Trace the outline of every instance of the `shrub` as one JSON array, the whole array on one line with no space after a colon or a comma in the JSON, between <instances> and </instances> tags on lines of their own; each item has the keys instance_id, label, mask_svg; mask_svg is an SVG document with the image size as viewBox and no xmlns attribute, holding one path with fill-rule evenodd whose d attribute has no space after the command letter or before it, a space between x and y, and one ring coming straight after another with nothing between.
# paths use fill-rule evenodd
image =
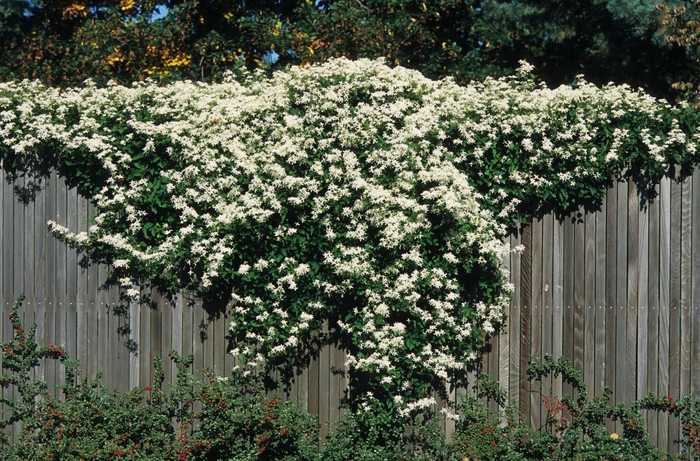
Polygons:
<instances>
[{"instance_id":1,"label":"shrub","mask_svg":"<svg viewBox=\"0 0 700 461\"><path fill-rule=\"evenodd\" d=\"M155 383L145 388L137 388L125 393L108 393L99 379L92 381L78 375L78 362L71 362L65 349L55 346L37 347L35 340L35 326L26 333L20 324L18 313L23 297L19 298L10 315L15 331L13 341L0 343L3 353L3 368L12 372L3 374L1 382L3 389L15 385L20 398L16 400L3 397L2 401L12 413L9 420L0 422L5 430L13 423L19 424L20 430L12 444L8 432L2 432L2 458L17 460L164 460L318 460L318 427L315 419L302 411L292 402L281 402L279 398L268 399L263 389L253 380L239 375L224 379L206 371L204 381L196 380L188 370L192 363L192 356L182 357L171 351L171 357L178 369L176 382L165 387L162 361L155 358ZM30 378L29 371L40 364L42 358L60 359L66 366L66 384L62 386L63 400L56 399L48 393L46 383Z\"/></svg>"},{"instance_id":2,"label":"shrub","mask_svg":"<svg viewBox=\"0 0 700 461\"><path fill-rule=\"evenodd\" d=\"M2 460L98 460L209 461L220 460L351 461L429 461L614 460L641 461L697 458L700 400L651 395L631 405L609 406L610 388L600 397L589 398L585 384L569 361L546 356L542 362L533 357L528 372L533 381L554 374L573 386L575 396L543 396L547 415L543 428L530 428L505 397L505 393L490 376L481 374L470 397L464 397L453 414L445 410L446 416L457 421L452 441L448 441L440 427L440 416L430 412L435 400L427 399L407 414L397 407L391 411L370 393L355 411L349 411L334 427L321 449L316 419L277 395L269 399L257 376L238 373L224 379L206 370L202 381L189 372L193 356L182 357L172 351L171 358L178 369L176 382L166 385L161 360L156 358L154 385L121 393L109 393L98 379L92 381L80 376L77 362L70 361L64 348L52 345L40 347L35 343L35 326L25 331L19 319L20 296L10 315L15 334L10 342L0 343L5 371L0 381L3 389L15 386L19 399L1 398L12 415L2 424ZM649 442L640 409L663 411L679 416L683 425L683 452L676 458L660 451ZM30 371L46 358L60 360L66 367L66 384L60 387L64 398L56 400L48 393L46 383L30 379ZM623 426L622 434L610 433L605 426L606 421L617 421ZM21 428L12 444L6 429L14 423Z\"/></svg>"}]
</instances>

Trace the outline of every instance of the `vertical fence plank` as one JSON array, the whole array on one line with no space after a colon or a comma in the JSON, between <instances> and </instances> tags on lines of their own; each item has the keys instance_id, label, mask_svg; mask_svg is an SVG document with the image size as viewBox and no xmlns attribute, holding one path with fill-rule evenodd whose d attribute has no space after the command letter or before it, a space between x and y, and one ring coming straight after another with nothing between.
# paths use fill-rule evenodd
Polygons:
<instances>
[{"instance_id":1,"label":"vertical fence plank","mask_svg":"<svg viewBox=\"0 0 700 461\"><path fill-rule=\"evenodd\" d=\"M143 303L139 306L140 326L139 335L137 336L138 346L139 376L138 383L138 387L145 387L151 384L152 373L151 346L151 338L153 334L153 329L151 323L151 309L148 304Z\"/></svg>"},{"instance_id":2,"label":"vertical fence plank","mask_svg":"<svg viewBox=\"0 0 700 461\"><path fill-rule=\"evenodd\" d=\"M583 366L582 370L588 391L595 393L596 382L595 379L596 349L595 335L596 329L596 273L597 269L596 252L596 214L592 213L585 213L584 217L585 221L584 238L585 236L585 250L583 283L584 287L584 297L582 306L584 318L584 337L581 346L583 350Z\"/></svg>"},{"instance_id":3,"label":"vertical fence plank","mask_svg":"<svg viewBox=\"0 0 700 461\"><path fill-rule=\"evenodd\" d=\"M669 351L668 394L676 396L680 393L680 342L680 322L679 311L681 296L680 290L681 286L681 223L682 185L675 180L671 183L670 252L670 298L668 311L669 315ZM677 419L669 416L669 442L677 440L679 436Z\"/></svg>"},{"instance_id":4,"label":"vertical fence plank","mask_svg":"<svg viewBox=\"0 0 700 461\"><path fill-rule=\"evenodd\" d=\"M149 337L145 339L149 342L149 353L148 357L149 369L148 384L155 384L154 379L155 375L154 358L167 356L167 351L162 350L163 320L163 313L168 307L159 293L153 289L153 300L156 307L153 309L149 309L150 313L150 322Z\"/></svg>"},{"instance_id":5,"label":"vertical fence plank","mask_svg":"<svg viewBox=\"0 0 700 461\"><path fill-rule=\"evenodd\" d=\"M573 256L574 260L573 269L573 298L571 307L573 318L573 334L569 336L573 342L573 353L572 360L575 368L583 373L584 367L584 344L585 322L585 293L586 283L585 260L586 254L585 211L582 205L575 214L576 218L574 225L574 251Z\"/></svg>"},{"instance_id":6,"label":"vertical fence plank","mask_svg":"<svg viewBox=\"0 0 700 461\"><path fill-rule=\"evenodd\" d=\"M563 355L564 325L563 319L564 299L564 285L565 281L564 272L564 223L556 218L553 226L552 281L552 308L551 312L552 318L552 355L556 359ZM551 395L558 396L562 396L563 392L562 381L561 377L551 377Z\"/></svg>"},{"instance_id":7,"label":"vertical fence plank","mask_svg":"<svg viewBox=\"0 0 700 461\"><path fill-rule=\"evenodd\" d=\"M554 230L556 219L554 215L550 213L543 217L542 235L542 246L543 290L541 315L542 327L542 358L545 353L553 354L553 313L557 311L554 308L553 288L555 279L554 274ZM551 392L552 384L552 377L547 377L542 379L540 386L541 392L548 394ZM542 403L540 402L541 413L540 419L546 418L546 415L542 409Z\"/></svg>"},{"instance_id":8,"label":"vertical fence plank","mask_svg":"<svg viewBox=\"0 0 700 461\"><path fill-rule=\"evenodd\" d=\"M628 402L627 393L627 378L629 374L627 364L627 312L628 308L627 299L627 279L628 275L627 268L627 230L628 212L627 208L628 184L622 182L617 184L617 229L616 278L615 285L616 289L615 300L615 327L616 335L614 397L616 403ZM615 431L620 432L621 428L618 423Z\"/></svg>"},{"instance_id":9,"label":"vertical fence plank","mask_svg":"<svg viewBox=\"0 0 700 461\"><path fill-rule=\"evenodd\" d=\"M520 339L522 307L520 301L522 298L522 286L520 282L522 275L522 251L512 255L511 262L511 281L514 285L514 292L513 307L510 318L508 320L508 334L510 338L509 361L509 373L508 396L511 402L517 402L519 398L520 376L520 354L521 344ZM515 247L520 247L522 243L522 235L519 228L517 234L510 240Z\"/></svg>"},{"instance_id":10,"label":"vertical fence plank","mask_svg":"<svg viewBox=\"0 0 700 461\"><path fill-rule=\"evenodd\" d=\"M44 181L41 188L37 191L34 197L34 215L28 217L34 221L33 227L34 267L33 272L34 298L36 303L35 310L36 315L35 320L37 325L36 336L37 345L43 346L47 344L46 317L46 307L48 302L46 292L46 274L45 270L46 262L46 209L45 205L46 199L46 182ZM42 381L46 381L46 366L50 360L43 360L40 366L36 371L36 378Z\"/></svg>"},{"instance_id":11,"label":"vertical fence plank","mask_svg":"<svg viewBox=\"0 0 700 461\"><path fill-rule=\"evenodd\" d=\"M607 238L606 234L607 226L607 203L604 201L599 212L595 214L595 230L596 234L595 245L596 250L595 261L596 270L595 277L595 301L594 308L596 309L595 318L595 376L594 395L602 396L606 383L606 369L605 365L606 353L606 330L607 332L606 318L608 310L606 301L607 259Z\"/></svg>"},{"instance_id":12,"label":"vertical fence plank","mask_svg":"<svg viewBox=\"0 0 700 461\"><path fill-rule=\"evenodd\" d=\"M88 279L86 270L78 266L77 262L79 259L76 252L76 265L75 280L77 294L74 302L75 310L75 330L76 356L81 364L81 371L89 376L92 350L88 348L88 311L89 307L86 305L88 292ZM79 196L75 189L74 203L76 210L76 226L72 228L79 233L87 231L88 211L88 204L86 199Z\"/></svg>"},{"instance_id":13,"label":"vertical fence plank","mask_svg":"<svg viewBox=\"0 0 700 461\"><path fill-rule=\"evenodd\" d=\"M54 323L56 344L66 347L70 353L67 342L66 321L66 313L68 309L69 303L67 295L67 276L68 270L67 261L68 249L66 244L56 240L56 270L55 275L56 279L54 295L54 304L55 312ZM61 225L67 225L67 204L68 190L64 181L57 178L57 183L55 201L55 216L54 220ZM57 377L57 384L65 384L65 379L61 372ZM75 359L76 355L71 355L71 358Z\"/></svg>"},{"instance_id":14,"label":"vertical fence plank","mask_svg":"<svg viewBox=\"0 0 700 461\"><path fill-rule=\"evenodd\" d=\"M636 386L637 364L637 329L639 304L638 303L639 293L639 241L639 197L634 183L631 179L628 183L627 210L627 227L626 231L627 251L627 287L625 307L626 315L626 356L625 365L626 371L624 393L623 399L629 405L635 400L637 392Z\"/></svg>"},{"instance_id":15,"label":"vertical fence plank","mask_svg":"<svg viewBox=\"0 0 700 461\"><path fill-rule=\"evenodd\" d=\"M525 415L529 414L530 406L530 384L522 378L526 373L529 360L530 346L530 324L532 307L531 300L532 260L532 226L527 226L523 228L522 241L524 248L522 255L521 270L521 279L520 325L520 352L519 375L519 395L520 409Z\"/></svg>"},{"instance_id":16,"label":"vertical fence plank","mask_svg":"<svg viewBox=\"0 0 700 461\"><path fill-rule=\"evenodd\" d=\"M78 275L77 254L74 248L67 248L66 259L66 283L65 287L66 297L64 304L66 307L65 322L62 327L65 329L66 341L66 345L71 357L81 360L83 351L78 352L77 333L77 304L79 301L79 288L85 288L78 286ZM77 189L73 187L68 189L66 195L66 217L65 221L68 228L74 230L78 228L79 217L78 208L78 198Z\"/></svg>"},{"instance_id":17,"label":"vertical fence plank","mask_svg":"<svg viewBox=\"0 0 700 461\"><path fill-rule=\"evenodd\" d=\"M616 185L607 192L606 223L606 294L605 298L606 302L605 306L606 310L605 327L606 336L605 343L605 383L610 386L615 386L616 352L616 325L617 301L616 297L617 277L617 247L618 243L617 236L617 217L618 213L617 198L617 191L614 189L620 185ZM615 430L613 425L608 422L607 426L609 430Z\"/></svg>"},{"instance_id":18,"label":"vertical fence plank","mask_svg":"<svg viewBox=\"0 0 700 461\"><path fill-rule=\"evenodd\" d=\"M325 440L325 438L328 434L329 412L330 414L329 390L331 382L330 375L330 362L331 346L327 345L319 351L319 362L318 407L318 413L319 419L321 440ZM323 334L327 335L329 331L328 321L325 321L323 325Z\"/></svg>"},{"instance_id":19,"label":"vertical fence plank","mask_svg":"<svg viewBox=\"0 0 700 461\"><path fill-rule=\"evenodd\" d=\"M575 252L575 239L576 213L574 212L565 217L563 227L563 238L564 242L563 253L563 292L564 296L561 308L561 314L563 318L562 343L562 356L573 363L574 357L574 346L573 342L574 332L574 317L573 313L574 297L574 272L576 255ZM563 383L562 388L562 394L555 395L560 398L564 394L573 395L573 390L571 385L567 383Z\"/></svg>"},{"instance_id":20,"label":"vertical fence plank","mask_svg":"<svg viewBox=\"0 0 700 461\"><path fill-rule=\"evenodd\" d=\"M691 337L692 344L691 359L691 375L695 377L700 376L700 169L696 169L693 173L692 202L692 234L691 238L692 278L691 321L692 326ZM700 379L691 379L691 387L690 391L693 396L700 396Z\"/></svg>"},{"instance_id":21,"label":"vertical fence plank","mask_svg":"<svg viewBox=\"0 0 700 461\"><path fill-rule=\"evenodd\" d=\"M679 379L679 391L678 396L689 394L691 378L690 370L691 366L691 326L689 309L690 308L692 279L691 266L691 248L692 244L691 237L692 199L692 178L687 178L681 186L680 253L680 303L678 311L680 322L679 340L680 344Z\"/></svg>"},{"instance_id":22,"label":"vertical fence plank","mask_svg":"<svg viewBox=\"0 0 700 461\"><path fill-rule=\"evenodd\" d=\"M543 224L541 219L533 219L531 236L532 248L531 294L530 321L530 350L529 354L538 357L542 357L542 325L541 316L543 300L543 261L542 257L543 237ZM535 384L529 386L530 394L530 425L533 427L540 427L541 421L541 401L539 393L534 391L538 386Z\"/></svg>"},{"instance_id":23,"label":"vertical fence plank","mask_svg":"<svg viewBox=\"0 0 700 461\"><path fill-rule=\"evenodd\" d=\"M659 212L659 300L658 313L659 317L658 326L658 393L669 395L669 323L670 289L671 243L671 178L665 177L660 181ZM668 416L660 415L658 422L658 443L662 446L667 446L669 441L668 436Z\"/></svg>"},{"instance_id":24,"label":"vertical fence plank","mask_svg":"<svg viewBox=\"0 0 700 461\"><path fill-rule=\"evenodd\" d=\"M639 212L638 227L638 268L637 329L637 335L636 376L634 377L637 387L636 399L640 399L649 393L647 377L649 366L648 358L649 354L649 309L650 305L649 292L649 206L643 202L638 205Z\"/></svg>"},{"instance_id":25,"label":"vertical fence plank","mask_svg":"<svg viewBox=\"0 0 700 461\"><path fill-rule=\"evenodd\" d=\"M172 337L175 333L173 327L173 321L176 299L168 299L159 306L162 315L161 326L161 340L160 342L161 358L163 366L165 381L170 382L172 375L172 370L171 361L167 355L173 350L173 341Z\"/></svg>"},{"instance_id":26,"label":"vertical fence plank","mask_svg":"<svg viewBox=\"0 0 700 461\"><path fill-rule=\"evenodd\" d=\"M660 227L659 200L655 199L648 204L649 224L649 235L648 240L649 244L648 257L649 264L648 287L648 297L649 301L648 310L648 363L655 365L645 370L647 377L647 387L650 392L659 393L658 383L659 349L658 344L660 293L659 289L660 275L659 267L660 255ZM658 425L659 419L656 415L649 415L648 426L651 441L658 446L659 442L658 437L659 429ZM655 192L659 192L658 185Z\"/></svg>"}]
</instances>

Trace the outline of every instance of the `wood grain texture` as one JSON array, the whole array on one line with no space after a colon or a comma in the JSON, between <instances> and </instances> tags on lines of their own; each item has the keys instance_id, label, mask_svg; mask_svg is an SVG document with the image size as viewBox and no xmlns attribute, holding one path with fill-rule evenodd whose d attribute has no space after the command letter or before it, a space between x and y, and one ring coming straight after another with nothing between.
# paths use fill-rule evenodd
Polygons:
<instances>
[{"instance_id":1,"label":"wood grain texture","mask_svg":"<svg viewBox=\"0 0 700 461\"><path fill-rule=\"evenodd\" d=\"M564 286L565 282L564 271L564 223L557 219L554 223L553 227L552 262L552 308L551 312L552 318L552 346L551 353L556 360L563 355L563 346L565 334L563 324L564 294ZM556 396L562 396L563 392L562 381L561 377L552 377L551 382L551 395Z\"/></svg>"},{"instance_id":2,"label":"wood grain texture","mask_svg":"<svg viewBox=\"0 0 700 461\"><path fill-rule=\"evenodd\" d=\"M542 318L543 288L544 284L543 277L543 260L542 256L543 238L543 224L541 220L537 219L532 221L531 242L532 247L531 254L531 305L529 313L530 315L530 349L529 354L538 357L542 357ZM541 399L539 393L533 391L535 384L529 385L530 397L530 425L533 427L540 427L541 423Z\"/></svg>"},{"instance_id":3,"label":"wood grain texture","mask_svg":"<svg viewBox=\"0 0 700 461\"><path fill-rule=\"evenodd\" d=\"M596 214L592 213L585 213L584 218L585 222L584 229L584 273L582 279L584 294L582 307L584 320L584 327L583 340L580 345L583 351L583 365L582 370L585 382L589 392L595 392L596 383L595 378L596 348L595 336L596 328L596 262Z\"/></svg>"},{"instance_id":4,"label":"wood grain texture","mask_svg":"<svg viewBox=\"0 0 700 461\"><path fill-rule=\"evenodd\" d=\"M636 380L638 367L637 362L637 341L639 301L639 222L640 218L639 199L637 188L631 180L628 184L627 207L627 226L626 230L627 244L627 287L625 307L627 316L625 320L626 328L626 351L625 364L626 374L623 401L632 402L636 397L637 391Z\"/></svg>"},{"instance_id":5,"label":"wood grain texture","mask_svg":"<svg viewBox=\"0 0 700 461\"><path fill-rule=\"evenodd\" d=\"M614 188L607 191L606 210L606 262L605 305L606 312L605 323L605 383L610 386L616 386L616 350L617 344L616 337L617 297L617 248L618 244L617 233L617 219L618 215L617 192ZM614 425L606 421L606 427L611 431L616 431Z\"/></svg>"},{"instance_id":6,"label":"wood grain texture","mask_svg":"<svg viewBox=\"0 0 700 461\"><path fill-rule=\"evenodd\" d=\"M554 230L556 218L551 213L543 217L542 234L542 254L543 286L542 307L541 311L542 317L542 356L546 353L553 354L553 313L555 312L553 295L554 291ZM552 377L545 377L541 383L541 389L548 392L552 387ZM543 405L540 404L541 412Z\"/></svg>"},{"instance_id":7,"label":"wood grain texture","mask_svg":"<svg viewBox=\"0 0 700 461\"><path fill-rule=\"evenodd\" d=\"M692 243L691 237L692 195L693 182L692 177L686 179L681 185L680 222L680 300L678 312L680 326L679 363L679 396L685 395L690 392L691 374L691 334L690 309L692 277L691 251Z\"/></svg>"},{"instance_id":8,"label":"wood grain texture","mask_svg":"<svg viewBox=\"0 0 700 461\"><path fill-rule=\"evenodd\" d=\"M606 255L607 241L606 237L607 221L606 203L604 201L599 212L595 213L595 246L596 250L595 261L595 300L594 307L596 311L595 315L594 354L595 361L594 370L595 376L594 395L602 396L606 382L606 316L608 311L606 301Z\"/></svg>"},{"instance_id":9,"label":"wood grain texture","mask_svg":"<svg viewBox=\"0 0 700 461\"><path fill-rule=\"evenodd\" d=\"M628 183L617 183L617 219L616 274L615 315L616 319L615 334L616 338L615 361L615 381L614 385L615 393L613 397L616 403L622 403L628 400L627 383L629 372L627 365L627 313L628 309L627 298L627 280L628 276L627 267L627 225L628 209L627 205L628 193ZM621 426L617 423L616 431L621 431Z\"/></svg>"},{"instance_id":10,"label":"wood grain texture","mask_svg":"<svg viewBox=\"0 0 700 461\"><path fill-rule=\"evenodd\" d=\"M659 320L660 293L659 289L660 275L659 269L660 259L660 230L659 199L651 201L648 206L649 222L649 238L648 265L649 269L648 280L648 297L649 301L648 316L648 326L647 343L649 368L646 372L647 376L647 387L650 392L658 393L659 338L658 334ZM659 418L649 415L648 428L650 438L658 447L658 424ZM659 192L658 185L655 192Z\"/></svg>"},{"instance_id":11,"label":"wood grain texture","mask_svg":"<svg viewBox=\"0 0 700 461\"><path fill-rule=\"evenodd\" d=\"M521 312L520 321L520 337L519 390L519 402L521 411L525 414L529 414L530 406L530 384L523 378L526 374L527 367L530 360L530 327L532 306L531 302L532 258L532 229L530 225L523 229L522 238L523 251L521 262L521 299L520 308Z\"/></svg>"},{"instance_id":12,"label":"wood grain texture","mask_svg":"<svg viewBox=\"0 0 700 461\"><path fill-rule=\"evenodd\" d=\"M680 318L679 314L681 297L680 289L681 269L681 227L682 217L681 213L682 195L682 185L675 180L671 183L670 238L670 281L669 322L669 348L668 395L679 395L680 387ZM675 440L679 437L678 422L671 417L669 421L669 440Z\"/></svg>"},{"instance_id":13,"label":"wood grain texture","mask_svg":"<svg viewBox=\"0 0 700 461\"><path fill-rule=\"evenodd\" d=\"M572 358L574 366L577 370L583 371L585 365L584 356L585 302L586 275L585 268L586 244L585 225L584 216L585 210L581 206L576 214L576 220L574 224L573 261L573 298L571 308L573 319L573 354Z\"/></svg>"},{"instance_id":14,"label":"wood grain texture","mask_svg":"<svg viewBox=\"0 0 700 461\"><path fill-rule=\"evenodd\" d=\"M563 259L563 302L561 306L561 312L556 314L562 316L562 356L573 363L574 359L574 316L575 306L574 296L575 282L576 244L575 237L577 217L577 213L572 213L563 221L563 251L562 255ZM553 393L553 396L560 398L564 395L573 395L573 387L568 382L563 382L561 394L557 394ZM565 411L565 417L571 420L571 415Z\"/></svg>"},{"instance_id":15,"label":"wood grain texture","mask_svg":"<svg viewBox=\"0 0 700 461\"><path fill-rule=\"evenodd\" d=\"M691 260L692 288L690 308L691 308L691 340L692 344L691 349L691 376L696 377L691 382L690 393L695 396L700 395L700 379L696 379L700 374L700 170L696 169L693 173L692 180L692 200L691 233Z\"/></svg>"},{"instance_id":16,"label":"wood grain texture","mask_svg":"<svg viewBox=\"0 0 700 461\"><path fill-rule=\"evenodd\" d=\"M521 316L522 310L519 302L522 297L522 286L520 282L522 275L522 251L512 255L511 262L511 281L514 285L514 297L513 308L508 317L508 334L511 339L509 353L509 375L508 394L510 401L515 402L519 399L520 379L520 359L521 343L520 339L521 333ZM512 238L513 246L520 246L522 243L522 234L519 233Z\"/></svg>"},{"instance_id":17,"label":"wood grain texture","mask_svg":"<svg viewBox=\"0 0 700 461\"><path fill-rule=\"evenodd\" d=\"M659 299L658 314L659 318L658 325L658 357L657 380L658 392L662 395L668 395L669 389L669 316L670 301L671 231L671 179L666 177L661 180L659 187L660 192L659 200ZM657 439L660 446L665 446L669 444L668 433L669 426L668 415L659 415Z\"/></svg>"},{"instance_id":18,"label":"wood grain texture","mask_svg":"<svg viewBox=\"0 0 700 461\"><path fill-rule=\"evenodd\" d=\"M637 300L637 337L636 374L634 378L636 385L636 399L642 398L649 393L647 376L649 367L648 357L649 339L649 286L649 219L648 206L639 203L640 208L638 222L638 277Z\"/></svg>"}]
</instances>

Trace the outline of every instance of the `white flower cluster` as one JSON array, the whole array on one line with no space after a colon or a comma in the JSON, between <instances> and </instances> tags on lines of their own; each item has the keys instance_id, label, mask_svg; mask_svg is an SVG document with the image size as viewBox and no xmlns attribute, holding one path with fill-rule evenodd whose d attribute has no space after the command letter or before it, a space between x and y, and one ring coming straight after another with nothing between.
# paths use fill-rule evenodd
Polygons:
<instances>
[{"instance_id":1,"label":"white flower cluster","mask_svg":"<svg viewBox=\"0 0 700 461\"><path fill-rule=\"evenodd\" d=\"M0 148L5 156L28 156L49 145L63 162L97 165L104 176L93 199L97 215L89 233L76 234L52 221L50 228L55 235L86 249L109 248L114 255L113 266L127 288L134 273L188 278L181 285L205 291L223 283L233 287L236 302L231 330L242 346L233 350L257 366L272 358L289 356L329 317L353 339L349 367L378 375L382 384L396 389L396 399L407 411L431 403L425 400L408 402L399 394L407 387L402 376L426 373L445 379L472 359L483 332L492 333L503 317L509 294L498 264L511 249L502 243L503 222L519 204L500 188L504 180L541 187L586 180L599 174L588 167L599 156L612 163L630 142L628 129L615 128L608 152L592 146L599 133L632 112L654 123L668 107L652 98L623 87L597 88L586 83L552 90L509 78L460 87L448 79L436 82L403 68L391 69L379 61L339 59L320 66L279 73L269 80L254 76L242 83L231 80L215 85L182 82L163 87L150 83L62 91L31 82L0 83ZM493 178L493 189L486 198L477 192L470 181L480 169L491 168L497 149L516 149L529 160L515 169L506 165L507 156L498 157L503 173ZM687 139L676 125L662 138L643 131L641 141L655 161L664 162L663 150L674 143L693 150L696 139ZM544 166L555 170L561 159L571 159L575 166L543 176ZM495 214L483 205L494 198L507 204ZM480 281L491 285L490 296L479 290Z\"/></svg>"}]
</instances>

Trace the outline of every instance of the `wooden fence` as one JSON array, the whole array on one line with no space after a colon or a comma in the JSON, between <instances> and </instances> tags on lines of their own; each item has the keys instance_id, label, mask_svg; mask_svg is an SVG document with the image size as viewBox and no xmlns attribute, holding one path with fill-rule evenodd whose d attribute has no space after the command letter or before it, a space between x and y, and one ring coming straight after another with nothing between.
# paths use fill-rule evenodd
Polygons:
<instances>
[{"instance_id":1,"label":"wooden fence","mask_svg":"<svg viewBox=\"0 0 700 461\"><path fill-rule=\"evenodd\" d=\"M482 368L498 380L531 423L539 427L546 417L540 394L560 395L570 391L560 380L548 379L541 385L527 382L526 368L531 354L540 357L547 353L571 359L594 395L602 395L605 384L614 388L613 402L631 402L651 392L676 396L688 394L700 399L700 172L696 173L681 184L665 178L658 187L659 197L648 203L641 201L633 184L616 183L597 212L581 210L558 221L552 213L533 220L510 239L513 246L524 245L524 252L511 255L506 262L516 289L503 334L491 340ZM71 357L79 359L86 375L92 378L101 370L106 388L123 390L151 384L153 357L163 357L167 376L174 380L175 372L167 357L169 350L194 354L194 370L209 367L224 375L233 367L232 357L226 353L226 317L209 318L200 305L181 298L170 304L155 296L156 310L131 303L121 307L117 291L98 289L105 281L106 267L79 267L77 254L47 233L46 221L53 220L74 230L86 230L91 206L52 172L32 199L23 204L15 189L27 186L22 178L9 183L3 171L0 186L0 300L1 304L0 333L6 342L13 334L7 315L20 291L27 295L22 315L25 325L37 323L37 343L66 345ZM323 423L340 418L338 405L348 382L330 370L344 368L344 353L328 347L297 380L290 395ZM661 448L673 450L679 431L677 419L655 414L646 415L651 438ZM37 376L51 385L62 382L62 368L51 360L37 370Z\"/></svg>"}]
</instances>

